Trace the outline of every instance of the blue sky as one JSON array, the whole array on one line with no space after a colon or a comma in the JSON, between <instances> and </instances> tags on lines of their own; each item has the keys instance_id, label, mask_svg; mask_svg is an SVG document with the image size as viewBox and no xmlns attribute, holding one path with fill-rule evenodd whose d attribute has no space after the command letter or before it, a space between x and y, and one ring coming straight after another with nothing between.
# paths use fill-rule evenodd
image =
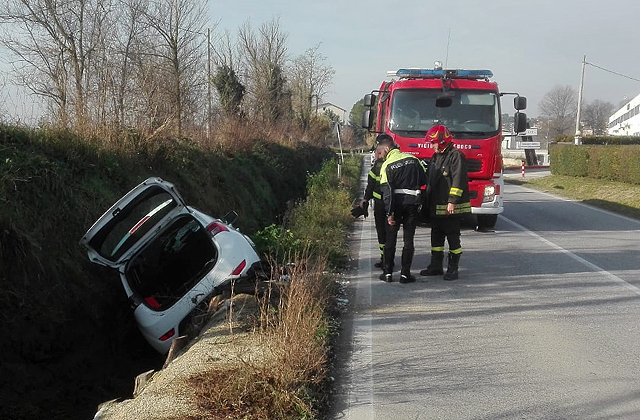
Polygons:
<instances>
[{"instance_id":1,"label":"blue sky","mask_svg":"<svg viewBox=\"0 0 640 420\"><path fill-rule=\"evenodd\" d=\"M588 0L542 0L516 1L502 0L396 1L330 0L311 2L304 0L239 0L210 2L211 23L218 22L218 30L226 29L235 34L239 26L249 19L253 28L278 17L282 30L288 34L290 57L297 56L320 42L320 51L336 72L330 92L324 99L348 110L366 93L378 88L387 71L403 67L432 67L434 60L447 61L449 68L486 68L491 70L502 91L517 91L529 99L528 115L539 116L538 103L543 95L558 85L569 85L578 90L583 54L591 63L640 80L640 25L636 22L640 16L640 3L636 0L611 0L607 2ZM626 96L630 98L640 93L640 82L621 77L588 65L585 72L583 99L588 102L598 99L618 104ZM504 111L513 112L509 103Z\"/></svg>"}]
</instances>

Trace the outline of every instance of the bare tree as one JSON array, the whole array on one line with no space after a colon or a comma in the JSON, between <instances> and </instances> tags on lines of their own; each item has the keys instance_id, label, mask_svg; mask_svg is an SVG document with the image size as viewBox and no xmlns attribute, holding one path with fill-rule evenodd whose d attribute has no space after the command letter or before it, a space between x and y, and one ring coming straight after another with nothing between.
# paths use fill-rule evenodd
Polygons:
<instances>
[{"instance_id":1,"label":"bare tree","mask_svg":"<svg viewBox=\"0 0 640 420\"><path fill-rule=\"evenodd\" d=\"M585 125L591 128L596 135L602 135L607 133L609 117L613 114L615 107L611 102L607 102L596 99L592 102L585 105L582 112L583 118L582 118Z\"/></svg>"},{"instance_id":2,"label":"bare tree","mask_svg":"<svg viewBox=\"0 0 640 420\"><path fill-rule=\"evenodd\" d=\"M247 95L251 102L250 106L255 116L264 122L268 121L274 122L287 113L290 106L290 97L285 87L286 81L283 73L286 66L287 54L287 35L282 32L280 28L279 20L275 19L262 25L256 35L248 22L241 26L238 33L239 46L242 53L243 67L245 74L245 84L247 88Z\"/></svg>"},{"instance_id":3,"label":"bare tree","mask_svg":"<svg viewBox=\"0 0 640 420\"><path fill-rule=\"evenodd\" d=\"M575 122L575 118L577 110L577 93L575 89L568 85L563 86L557 86L545 94L539 104L539 108L543 115L547 117L551 120L550 130L553 137L560 135L572 133Z\"/></svg>"},{"instance_id":4,"label":"bare tree","mask_svg":"<svg viewBox=\"0 0 640 420\"><path fill-rule=\"evenodd\" d=\"M34 93L49 100L62 124L68 125L72 109L76 124L82 125L86 124L87 108L87 95L95 81L88 70L97 54L105 33L107 17L111 10L111 2L98 0L71 0L63 2L48 0L6 0L1 7L0 20L3 24L4 32L0 41L15 57L14 68L20 82Z\"/></svg>"},{"instance_id":5,"label":"bare tree","mask_svg":"<svg viewBox=\"0 0 640 420\"><path fill-rule=\"evenodd\" d=\"M225 30L215 41L213 51L214 55L213 59L216 66L225 66L237 73L239 73L242 65L240 57L239 46L236 42L234 42L229 31Z\"/></svg>"},{"instance_id":6,"label":"bare tree","mask_svg":"<svg viewBox=\"0 0 640 420\"><path fill-rule=\"evenodd\" d=\"M135 72L135 66L145 49L142 41L145 37L145 26L142 19L146 15L148 3L146 0L119 0L112 16L114 22L112 34L107 43L103 48L105 56L102 65L94 71L103 76L98 78L104 82L104 97L100 102L109 110L115 126L119 128L129 125L135 125L136 115L140 110L137 106L140 97L143 97L140 86L137 82L139 75L145 72Z\"/></svg>"},{"instance_id":7,"label":"bare tree","mask_svg":"<svg viewBox=\"0 0 640 420\"><path fill-rule=\"evenodd\" d=\"M293 95L292 100L293 107L301 122L304 129L308 127L313 107L313 100L315 97L316 107L326 93L326 90L331 83L335 71L331 66L324 64L327 58L320 54L319 50L320 44L315 45L317 46L307 49L305 53L293 59L291 75L292 74L291 86Z\"/></svg>"},{"instance_id":8,"label":"bare tree","mask_svg":"<svg viewBox=\"0 0 640 420\"><path fill-rule=\"evenodd\" d=\"M164 78L173 116L176 123L176 135L181 136L186 115L194 115L197 111L206 108L198 105L198 98L205 96L199 94L205 85L203 74L203 59L206 55L202 49L206 41L204 34L206 12L204 0L155 0L150 4L146 14L146 23L154 32L156 36L150 46L150 54L160 59L158 70L160 78Z\"/></svg>"}]
</instances>

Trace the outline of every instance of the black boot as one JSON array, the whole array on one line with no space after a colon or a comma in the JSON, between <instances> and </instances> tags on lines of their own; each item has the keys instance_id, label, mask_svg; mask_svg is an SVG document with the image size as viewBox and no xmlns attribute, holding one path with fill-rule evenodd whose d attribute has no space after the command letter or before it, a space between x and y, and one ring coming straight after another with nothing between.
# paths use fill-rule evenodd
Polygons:
<instances>
[{"instance_id":1,"label":"black boot","mask_svg":"<svg viewBox=\"0 0 640 420\"><path fill-rule=\"evenodd\" d=\"M384 264L384 258L382 254L380 260L380 261L374 264L374 267L379 268L383 268Z\"/></svg>"},{"instance_id":2,"label":"black boot","mask_svg":"<svg viewBox=\"0 0 640 420\"><path fill-rule=\"evenodd\" d=\"M444 252L442 251L432 251L431 256L431 261L429 265L426 269L420 271L420 275L425 276L431 276L440 275L444 274L443 266Z\"/></svg>"},{"instance_id":3,"label":"black boot","mask_svg":"<svg viewBox=\"0 0 640 420\"><path fill-rule=\"evenodd\" d=\"M379 275L379 279L386 282L392 282L392 274L390 273L384 273L383 271L383 273Z\"/></svg>"},{"instance_id":4,"label":"black boot","mask_svg":"<svg viewBox=\"0 0 640 420\"><path fill-rule=\"evenodd\" d=\"M416 280L415 276L409 273L410 274L401 274L401 276L399 280L400 283L408 283L415 282Z\"/></svg>"},{"instance_id":5,"label":"black boot","mask_svg":"<svg viewBox=\"0 0 640 420\"><path fill-rule=\"evenodd\" d=\"M447 272L442 279L446 280L458 280L458 269L460 257L461 254L448 253L448 265Z\"/></svg>"}]
</instances>

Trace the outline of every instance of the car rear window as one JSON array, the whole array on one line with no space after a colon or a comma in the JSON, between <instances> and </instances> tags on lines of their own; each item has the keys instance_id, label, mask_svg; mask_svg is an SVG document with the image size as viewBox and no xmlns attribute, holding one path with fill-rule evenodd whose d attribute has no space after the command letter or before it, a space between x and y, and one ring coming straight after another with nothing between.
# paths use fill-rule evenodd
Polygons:
<instances>
[{"instance_id":1,"label":"car rear window","mask_svg":"<svg viewBox=\"0 0 640 420\"><path fill-rule=\"evenodd\" d=\"M177 204L169 193L159 188L150 188L122 209L116 209L113 214L113 218L92 240L90 245L103 257L111 261L116 261L140 239L170 212Z\"/></svg>"}]
</instances>

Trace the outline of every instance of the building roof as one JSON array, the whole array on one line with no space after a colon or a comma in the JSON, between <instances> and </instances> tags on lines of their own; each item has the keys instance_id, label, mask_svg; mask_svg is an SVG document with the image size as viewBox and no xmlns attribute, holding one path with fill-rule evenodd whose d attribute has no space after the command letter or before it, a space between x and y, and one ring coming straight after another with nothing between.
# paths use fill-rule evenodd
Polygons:
<instances>
[{"instance_id":1,"label":"building roof","mask_svg":"<svg viewBox=\"0 0 640 420\"><path fill-rule=\"evenodd\" d=\"M346 112L346 109L345 109L334 104L329 102L325 102L318 105L318 108L324 108L329 106L340 109L341 110Z\"/></svg>"}]
</instances>

